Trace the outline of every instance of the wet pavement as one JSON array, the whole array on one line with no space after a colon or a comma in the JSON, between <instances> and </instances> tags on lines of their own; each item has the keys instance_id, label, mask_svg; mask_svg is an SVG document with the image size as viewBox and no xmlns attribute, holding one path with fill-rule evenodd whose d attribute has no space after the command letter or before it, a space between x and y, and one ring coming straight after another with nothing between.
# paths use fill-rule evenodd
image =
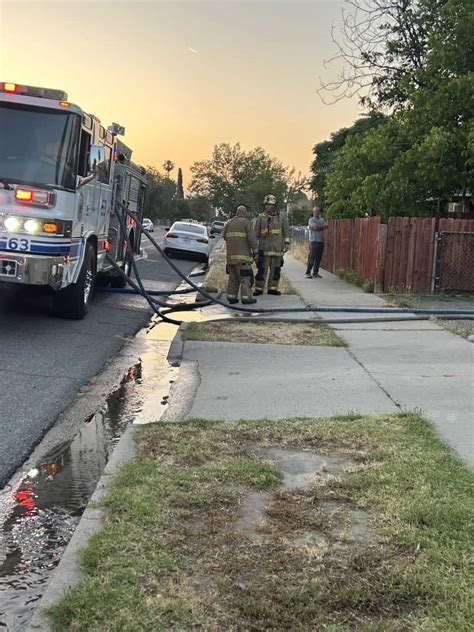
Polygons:
<instances>
[{"instance_id":1,"label":"wet pavement","mask_svg":"<svg viewBox=\"0 0 474 632\"><path fill-rule=\"evenodd\" d=\"M129 352L137 356L137 362L127 370L118 388L111 393L95 413L82 421L70 439L58 442L46 452L12 488L6 486L0 496L0 628L13 632L24 630L32 616L52 573L73 533L116 444L129 424L140 424L158 421L168 407L169 392L179 369L169 366L166 355L178 327L152 321L151 325L139 332ZM195 312L190 312L185 318L195 318Z\"/></svg>"},{"instance_id":2,"label":"wet pavement","mask_svg":"<svg viewBox=\"0 0 474 632\"><path fill-rule=\"evenodd\" d=\"M104 367L108 360L117 354L126 342L149 321L150 311L145 301L138 296L96 292L88 316L82 321L61 320L51 315L49 297L41 290L28 290L1 286L0 291L0 408L0 490L29 455L60 414L73 402L79 390ZM153 289L173 289L182 281L162 258L153 253L151 244L144 243L150 258L138 263L146 287ZM180 269L188 275L198 263L191 260L175 260Z\"/></svg>"},{"instance_id":3,"label":"wet pavement","mask_svg":"<svg viewBox=\"0 0 474 632\"><path fill-rule=\"evenodd\" d=\"M177 330L177 326L158 323L143 306L141 299L122 295L103 294L96 297L91 313L83 323L51 320L47 338L49 345L58 344L55 329L69 325L77 341L77 326L99 331L92 345L79 336L79 342L90 350L111 335L116 339L116 345L106 347L109 355L116 353L136 330L148 323L125 348L124 358L136 358L126 371L120 384L105 398L100 399L94 413L78 419L72 424L61 426L61 421L51 428L24 467L24 474L19 472L0 492L0 628L13 632L25 630L56 566L79 521L115 446L128 425L158 421L168 406L169 392L179 370L168 365L167 355L171 341ZM17 441L24 435L24 444L18 452L4 442L0 451L4 475L12 470L12 465L20 456L23 461L38 438L39 428L35 429L34 439L28 437L32 430L26 423L16 430ZM35 419L44 411L29 394L32 380L31 373L27 370L24 375L15 374L20 386L14 396L20 401L20 390L25 395L25 421L34 426ZM63 407L75 396L82 384L96 372L92 363L87 371L73 383L74 389L60 391ZM127 329L120 334L107 319L106 308L125 315ZM169 289L178 285L177 275L163 287L164 282L151 279L149 270L144 277L146 286L155 289ZM16 305L17 320L36 320L31 309ZM177 261L180 268L188 274L197 264L192 261ZM52 425L60 411L59 407L48 412L47 425ZM36 400L47 398L45 388L36 392ZM189 320L197 317L195 311L178 315ZM38 326L44 325L46 316L39 314L37 321ZM0 435L3 441L8 435L0 422ZM105 355L99 353L96 360L103 365ZM53 370L59 370L63 367L59 359ZM73 359L68 363L73 371L77 368ZM0 328L8 324L0 317ZM185 300L192 302L195 295L189 295ZM59 345L67 345L67 341L60 339ZM88 387L81 390L86 398ZM150 266L150 261L144 261L142 266ZM0 400L6 396L5 388Z\"/></svg>"},{"instance_id":4,"label":"wet pavement","mask_svg":"<svg viewBox=\"0 0 474 632\"><path fill-rule=\"evenodd\" d=\"M28 471L15 490L5 489L0 496L0 515L8 515L1 526L0 537L0 627L9 630L20 630L24 629L62 553L70 538L112 452L124 429L132 421L139 406L138 400L133 394L133 386L141 381L142 365L139 363L128 371L119 388L110 395L104 405L91 417L83 421L76 434L71 440L59 445Z\"/></svg>"}]
</instances>

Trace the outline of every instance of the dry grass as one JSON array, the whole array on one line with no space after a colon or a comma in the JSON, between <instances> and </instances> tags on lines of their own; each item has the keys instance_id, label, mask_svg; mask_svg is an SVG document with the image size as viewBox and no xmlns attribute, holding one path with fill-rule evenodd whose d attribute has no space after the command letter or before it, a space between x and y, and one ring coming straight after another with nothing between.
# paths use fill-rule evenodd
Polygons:
<instances>
[{"instance_id":1,"label":"dry grass","mask_svg":"<svg viewBox=\"0 0 474 632\"><path fill-rule=\"evenodd\" d=\"M374 293L374 283L362 277L356 272L350 269L338 269L335 273L338 277L345 281L354 285L361 288L365 292L370 293Z\"/></svg>"},{"instance_id":2,"label":"dry grass","mask_svg":"<svg viewBox=\"0 0 474 632\"><path fill-rule=\"evenodd\" d=\"M214 254L211 258L209 269L205 282L205 289L208 291L220 291L225 292L227 285L228 277L225 270L226 268L226 260L225 247ZM284 273L282 273L279 286L279 290L284 294L297 294L297 292Z\"/></svg>"},{"instance_id":3,"label":"dry grass","mask_svg":"<svg viewBox=\"0 0 474 632\"><path fill-rule=\"evenodd\" d=\"M289 279L285 274L286 273L282 272L278 289L284 294L294 295L298 295L299 293L298 292L291 283Z\"/></svg>"},{"instance_id":4,"label":"dry grass","mask_svg":"<svg viewBox=\"0 0 474 632\"><path fill-rule=\"evenodd\" d=\"M291 245L291 253L295 258L301 262L306 264L308 259L308 252L309 248L307 244L304 245L301 243L293 241Z\"/></svg>"},{"instance_id":5,"label":"dry grass","mask_svg":"<svg viewBox=\"0 0 474 632\"><path fill-rule=\"evenodd\" d=\"M407 291L405 292L397 292L393 290L382 297L387 301L388 306L394 307L407 308L411 308L415 309L420 307L420 301L416 294L411 293Z\"/></svg>"},{"instance_id":6,"label":"dry grass","mask_svg":"<svg viewBox=\"0 0 474 632\"><path fill-rule=\"evenodd\" d=\"M472 630L473 573L470 564L473 539L472 476L417 414L364 417L356 414L325 420L254 421L226 423L197 420L175 424L156 424L140 430L137 459L124 467L106 502L108 517L101 531L94 536L83 556L84 582L52 609L53 630L116 632L176 630L241 631L273 630L444 631ZM305 487L280 486L284 474L268 454L275 450L325 456L326 463L343 463L336 469L320 467ZM263 498L264 521L249 532L241 528L242 506ZM356 537L351 536L350 521L358 514L368 518Z\"/></svg>"},{"instance_id":7,"label":"dry grass","mask_svg":"<svg viewBox=\"0 0 474 632\"><path fill-rule=\"evenodd\" d=\"M224 292L227 284L227 276L225 271L226 261L225 248L220 248L218 251L211 254L209 269L204 283L205 289L214 291L218 290Z\"/></svg>"},{"instance_id":8,"label":"dry grass","mask_svg":"<svg viewBox=\"0 0 474 632\"><path fill-rule=\"evenodd\" d=\"M432 320L445 329L449 332L467 339L469 336L474 335L474 321L470 320L451 320L439 319L435 317L432 317Z\"/></svg>"},{"instance_id":9,"label":"dry grass","mask_svg":"<svg viewBox=\"0 0 474 632\"><path fill-rule=\"evenodd\" d=\"M265 344L299 345L316 346L334 346L341 347L347 344L327 325L323 323L299 323L247 322L234 322L230 319L226 322L211 322L202 323L196 322L189 324L183 335L184 340L192 340L216 342L235 342Z\"/></svg>"}]
</instances>

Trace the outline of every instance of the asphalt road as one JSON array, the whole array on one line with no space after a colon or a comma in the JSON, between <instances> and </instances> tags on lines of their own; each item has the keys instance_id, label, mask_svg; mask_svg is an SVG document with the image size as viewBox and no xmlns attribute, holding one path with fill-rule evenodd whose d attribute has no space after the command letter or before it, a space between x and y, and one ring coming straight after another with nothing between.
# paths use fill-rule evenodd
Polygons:
<instances>
[{"instance_id":1,"label":"asphalt road","mask_svg":"<svg viewBox=\"0 0 474 632\"><path fill-rule=\"evenodd\" d=\"M45 433L54 423L58 415L70 405L80 388L103 367L104 363L121 349L127 337L134 334L148 322L151 312L144 299L133 296L96 292L88 315L82 322L57 319L51 315L49 299L43 290L35 291L19 287L1 286L0 291L0 490L9 478L26 459ZM149 258L138 263L141 276L148 289L173 289L182 281L156 251L146 238L143 244ZM189 273L198 263L193 260L174 260L184 273ZM161 241L164 233L157 231L154 235Z\"/></svg>"}]
</instances>

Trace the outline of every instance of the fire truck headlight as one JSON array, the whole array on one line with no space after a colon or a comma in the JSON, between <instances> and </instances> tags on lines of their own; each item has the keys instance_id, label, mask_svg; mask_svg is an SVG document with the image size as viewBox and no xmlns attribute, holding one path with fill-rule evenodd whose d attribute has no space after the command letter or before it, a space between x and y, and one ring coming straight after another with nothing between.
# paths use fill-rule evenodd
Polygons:
<instances>
[{"instance_id":1,"label":"fire truck headlight","mask_svg":"<svg viewBox=\"0 0 474 632\"><path fill-rule=\"evenodd\" d=\"M7 231L12 233L17 232L19 231L21 227L21 223L22 223L20 219L16 217L10 216L4 220L4 225Z\"/></svg>"},{"instance_id":2,"label":"fire truck headlight","mask_svg":"<svg viewBox=\"0 0 474 632\"><path fill-rule=\"evenodd\" d=\"M25 221L24 225L24 229L27 233L34 234L38 234L42 229L42 223L35 219L29 219Z\"/></svg>"}]
</instances>

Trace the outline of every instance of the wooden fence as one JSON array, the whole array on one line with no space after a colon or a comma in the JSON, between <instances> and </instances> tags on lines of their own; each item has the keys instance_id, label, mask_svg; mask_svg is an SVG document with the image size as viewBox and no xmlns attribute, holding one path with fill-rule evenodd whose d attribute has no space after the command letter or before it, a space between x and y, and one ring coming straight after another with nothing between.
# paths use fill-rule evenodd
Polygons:
<instances>
[{"instance_id":1,"label":"wooden fence","mask_svg":"<svg viewBox=\"0 0 474 632\"><path fill-rule=\"evenodd\" d=\"M380 220L377 216L372 218L348 220L330 220L325 237L326 244L322 263L322 267L333 272L339 269L351 269L355 271L362 277L368 280L374 280L377 270L378 248L380 229Z\"/></svg>"},{"instance_id":2,"label":"wooden fence","mask_svg":"<svg viewBox=\"0 0 474 632\"><path fill-rule=\"evenodd\" d=\"M322 263L323 268L335 273L338 269L351 269L365 279L373 282L377 292L403 291L426 292L431 291L434 272L435 237L437 232L443 231L456 232L474 232L474 220L397 217L390 218L387 225L381 224L378 217L368 218L330 220L326 236L326 245ZM467 253L465 243L459 237L459 241L451 240L450 247L453 252L450 257L462 258Z\"/></svg>"}]
</instances>

